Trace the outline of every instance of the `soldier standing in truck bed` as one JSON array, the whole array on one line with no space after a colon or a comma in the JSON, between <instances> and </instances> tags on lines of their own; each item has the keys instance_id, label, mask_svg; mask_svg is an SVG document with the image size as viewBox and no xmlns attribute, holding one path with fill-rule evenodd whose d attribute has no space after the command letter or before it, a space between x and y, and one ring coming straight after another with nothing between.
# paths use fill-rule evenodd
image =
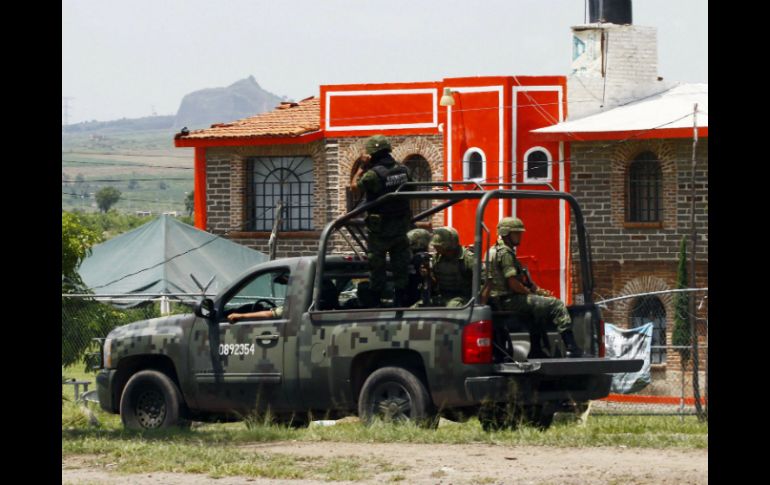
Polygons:
<instances>
[{"instance_id":1,"label":"soldier standing in truck bed","mask_svg":"<svg viewBox=\"0 0 770 485\"><path fill-rule=\"evenodd\" d=\"M365 223L367 230L368 255L370 275L370 289L373 293L375 301L380 301L386 284L386 255L389 253L394 287L394 307L403 307L407 301L406 293L410 263L407 233L411 227L411 213L409 201L404 199L391 201L368 211ZM371 158L368 170L359 169L351 183L351 187L365 192L367 204L388 193L395 192L400 186L409 181L408 169L391 157L391 143L384 135L375 135L366 140L365 146L366 152Z\"/></svg>"}]
</instances>

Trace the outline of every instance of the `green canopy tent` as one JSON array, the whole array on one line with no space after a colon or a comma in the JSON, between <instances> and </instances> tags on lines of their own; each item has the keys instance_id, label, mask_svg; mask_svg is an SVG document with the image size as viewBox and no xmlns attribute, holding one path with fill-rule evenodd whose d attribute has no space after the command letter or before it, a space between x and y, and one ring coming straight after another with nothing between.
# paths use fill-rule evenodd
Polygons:
<instances>
[{"instance_id":1,"label":"green canopy tent","mask_svg":"<svg viewBox=\"0 0 770 485\"><path fill-rule=\"evenodd\" d=\"M192 278L191 273L203 286L215 277L205 292L210 295L217 293L250 267L269 259L265 254L230 241L181 222L170 216L163 215L133 230L93 247L92 252L81 264L79 273L83 281L95 295L172 294L183 294L200 295L201 290ZM139 299L119 306L133 306L143 302Z\"/></svg>"}]
</instances>

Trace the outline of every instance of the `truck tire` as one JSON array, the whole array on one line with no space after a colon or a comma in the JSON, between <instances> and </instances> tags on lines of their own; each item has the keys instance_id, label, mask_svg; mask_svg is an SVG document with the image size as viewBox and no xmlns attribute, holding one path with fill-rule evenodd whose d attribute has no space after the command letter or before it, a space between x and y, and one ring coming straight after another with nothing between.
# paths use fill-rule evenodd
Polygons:
<instances>
[{"instance_id":1,"label":"truck tire","mask_svg":"<svg viewBox=\"0 0 770 485\"><path fill-rule=\"evenodd\" d=\"M478 414L478 418L483 430L488 432L509 429L516 429L521 421L522 411L520 407L504 403L485 403L479 409Z\"/></svg>"},{"instance_id":2,"label":"truck tire","mask_svg":"<svg viewBox=\"0 0 770 485\"><path fill-rule=\"evenodd\" d=\"M128 381L123 391L120 403L120 414L123 425L126 429L139 430L169 428L174 426L185 427L190 423L181 416L182 399L181 394L176 385L168 376L160 372L152 370L145 370L136 373Z\"/></svg>"},{"instance_id":3,"label":"truck tire","mask_svg":"<svg viewBox=\"0 0 770 485\"><path fill-rule=\"evenodd\" d=\"M542 430L549 428L553 421L555 413L555 407L550 403L531 405L516 406L503 403L488 403L479 409L478 419L482 427L485 431L494 431L510 429L513 430L518 429L522 425L526 425L538 428Z\"/></svg>"},{"instance_id":4,"label":"truck tire","mask_svg":"<svg viewBox=\"0 0 770 485\"><path fill-rule=\"evenodd\" d=\"M398 367L384 367L375 371L366 379L360 393L358 401L358 410L360 419L369 425L376 416L387 422L402 422L411 420L422 426L433 426L435 421L432 410L432 403L426 387L421 380L408 370Z\"/></svg>"},{"instance_id":5,"label":"truck tire","mask_svg":"<svg viewBox=\"0 0 770 485\"><path fill-rule=\"evenodd\" d=\"M555 406L550 403L544 403L542 404L526 406L523 411L523 416L524 422L534 427L544 430L550 427L553 421L555 413Z\"/></svg>"}]
</instances>

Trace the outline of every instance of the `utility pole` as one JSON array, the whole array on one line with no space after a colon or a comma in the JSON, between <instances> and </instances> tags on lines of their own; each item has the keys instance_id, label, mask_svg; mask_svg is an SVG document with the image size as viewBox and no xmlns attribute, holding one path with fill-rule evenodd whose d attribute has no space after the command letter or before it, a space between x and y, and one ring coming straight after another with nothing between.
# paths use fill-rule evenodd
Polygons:
<instances>
[{"instance_id":1,"label":"utility pole","mask_svg":"<svg viewBox=\"0 0 770 485\"><path fill-rule=\"evenodd\" d=\"M68 125L69 115L69 108L70 110L69 101L76 99L73 97L68 97L62 96L62 104L63 102L62 108L63 114L62 112L63 122L63 130Z\"/></svg>"},{"instance_id":2,"label":"utility pole","mask_svg":"<svg viewBox=\"0 0 770 485\"><path fill-rule=\"evenodd\" d=\"M694 121L693 127L692 169L691 180L691 264L690 284L691 288L696 288L696 253L697 233L695 224L696 192L696 153L698 140L697 123L697 110L698 104L695 102L693 116ZM703 412L700 400L699 377L699 366L698 337L696 327L696 313L695 298L690 298L690 333L692 340L693 356L693 395L695 402L696 412L698 419L702 421L706 417Z\"/></svg>"}]
</instances>

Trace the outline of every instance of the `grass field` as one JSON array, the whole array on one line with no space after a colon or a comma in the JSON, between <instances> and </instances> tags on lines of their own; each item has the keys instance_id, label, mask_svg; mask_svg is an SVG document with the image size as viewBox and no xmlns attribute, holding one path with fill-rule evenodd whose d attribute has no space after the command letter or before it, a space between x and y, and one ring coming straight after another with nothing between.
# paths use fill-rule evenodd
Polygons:
<instances>
[{"instance_id":1,"label":"grass field","mask_svg":"<svg viewBox=\"0 0 770 485\"><path fill-rule=\"evenodd\" d=\"M156 214L171 211L184 212L185 195L193 189L193 156L189 149L178 149L177 153L167 150L150 150L146 149L120 152L77 151L69 152L62 151L62 208L66 210L80 209L87 211L98 211L93 195L87 198L82 197L82 193L93 194L103 187L112 186L121 191L121 200L113 207L122 212L151 211Z\"/></svg>"},{"instance_id":2,"label":"grass field","mask_svg":"<svg viewBox=\"0 0 770 485\"><path fill-rule=\"evenodd\" d=\"M708 424L699 422L695 417L657 416L619 416L591 415L584 426L570 420L559 419L546 431L525 427L515 431L485 432L475 417L464 423L450 423L437 429L426 429L410 424L401 425L378 423L368 427L356 422L326 427L292 428L252 419L243 422L225 423L196 423L192 429L149 432L131 432L123 429L119 416L105 413L94 402L87 405L100 422L99 426L90 425L80 405L72 402L72 386L65 386L62 410L62 452L64 457L80 457L88 467L103 467L123 473L172 472L202 473L213 477L244 476L282 479L361 480L390 467L398 478L398 467L385 461L374 463L353 457L329 458L311 463L299 458L273 453L261 453L248 449L249 445L274 442L418 443L429 444L483 444L505 446L603 447L695 449L708 449ZM64 377L95 381L95 374L84 370L81 365L62 369Z\"/></svg>"}]
</instances>

